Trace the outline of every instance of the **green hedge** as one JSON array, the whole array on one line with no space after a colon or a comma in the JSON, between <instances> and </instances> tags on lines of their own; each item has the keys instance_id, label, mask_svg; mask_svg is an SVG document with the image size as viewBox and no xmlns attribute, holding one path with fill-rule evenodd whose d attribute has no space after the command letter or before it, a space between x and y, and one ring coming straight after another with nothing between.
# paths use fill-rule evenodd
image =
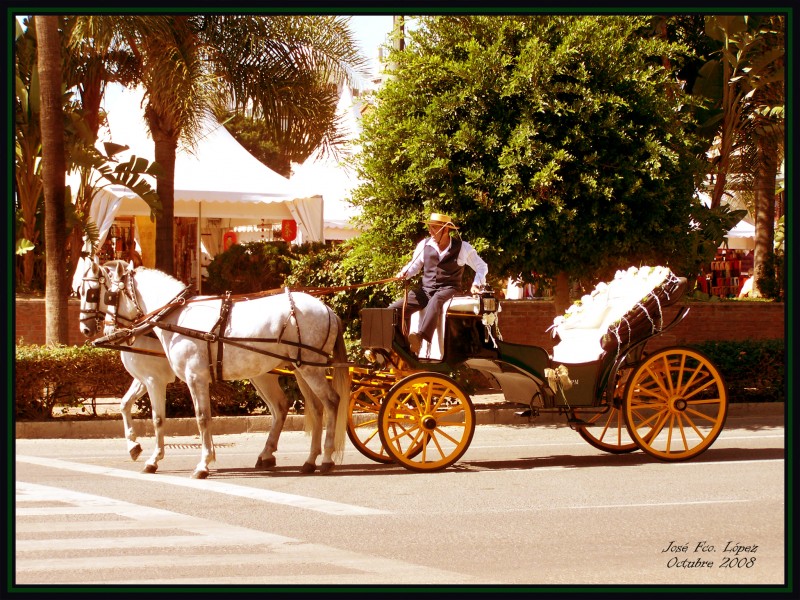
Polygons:
<instances>
[{"instance_id":1,"label":"green hedge","mask_svg":"<svg viewBox=\"0 0 800 600\"><path fill-rule=\"evenodd\" d=\"M707 342L692 346L704 353L720 372L727 386L730 402L784 402L786 397L785 360L785 346L783 340L769 340L765 341L729 341Z\"/></svg>"},{"instance_id":2,"label":"green hedge","mask_svg":"<svg viewBox=\"0 0 800 600\"><path fill-rule=\"evenodd\" d=\"M94 348L88 345L51 347L22 344L16 348L15 376L15 419L20 420L40 420L56 418L58 410L82 406L98 398L121 398L132 382L119 357L119 351ZM693 345L705 354L718 369L726 382L730 402L784 402L786 393L784 344L782 340L736 342L709 342ZM263 411L266 406L248 381L236 382L215 382L211 387L213 414L227 416L248 415ZM193 404L187 386L177 379L167 387L167 418L194 416ZM281 377L281 384L296 412L302 412L302 399L293 376ZM150 411L149 398L146 394L136 405L149 417Z\"/></svg>"},{"instance_id":3,"label":"green hedge","mask_svg":"<svg viewBox=\"0 0 800 600\"><path fill-rule=\"evenodd\" d=\"M53 418L55 407L79 407L85 402L101 397L121 397L131 384L132 378L124 368L117 352L88 346L58 346L18 345L16 349L15 372L15 419L20 420L37 420Z\"/></svg>"},{"instance_id":4,"label":"green hedge","mask_svg":"<svg viewBox=\"0 0 800 600\"><path fill-rule=\"evenodd\" d=\"M119 351L83 346L58 346L18 345L16 349L15 372L15 418L22 421L54 419L71 408L82 408L99 398L122 398L132 382L132 378L122 364ZM249 415L267 408L249 381L235 382L214 382L210 390L214 415L223 416ZM193 403L187 385L178 379L167 386L166 417L194 417ZM302 398L292 377L281 377L281 383L295 410L302 411ZM148 417L151 412L149 396L145 394L136 404Z\"/></svg>"}]
</instances>

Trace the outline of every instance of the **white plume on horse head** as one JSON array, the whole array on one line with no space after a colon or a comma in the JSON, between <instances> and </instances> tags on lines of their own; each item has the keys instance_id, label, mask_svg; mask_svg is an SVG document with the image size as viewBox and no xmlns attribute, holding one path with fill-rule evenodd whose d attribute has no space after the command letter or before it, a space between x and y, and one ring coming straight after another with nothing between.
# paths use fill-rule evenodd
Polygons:
<instances>
[{"instance_id":1,"label":"white plume on horse head","mask_svg":"<svg viewBox=\"0 0 800 600\"><path fill-rule=\"evenodd\" d=\"M77 262L70 289L77 294L80 294L80 289L85 275L89 270L91 262L87 257L80 257Z\"/></svg>"}]
</instances>

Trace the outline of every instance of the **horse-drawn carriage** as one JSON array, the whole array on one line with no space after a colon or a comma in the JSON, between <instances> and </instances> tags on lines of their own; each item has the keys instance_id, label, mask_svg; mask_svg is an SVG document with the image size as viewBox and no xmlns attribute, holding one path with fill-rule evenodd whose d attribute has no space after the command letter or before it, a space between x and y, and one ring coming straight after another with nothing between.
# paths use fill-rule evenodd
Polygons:
<instances>
[{"instance_id":1,"label":"horse-drawn carriage","mask_svg":"<svg viewBox=\"0 0 800 600\"><path fill-rule=\"evenodd\" d=\"M363 314L362 346L373 361L373 369L354 369L348 428L349 439L365 455L379 462L395 461L414 471L443 469L458 460L468 448L476 426L475 410L467 391L448 374L461 364L499 382L506 400L528 407L521 414L559 413L589 444L610 453L625 453L639 449L661 460L674 461L692 458L708 448L721 432L727 413L727 394L722 378L712 363L701 353L690 348L670 347L647 354L646 342L678 324L690 310L683 306L669 324L663 321L663 308L677 302L685 290L687 280L675 277L668 269L647 267L620 272L612 283L603 283L554 323L553 329L558 341L551 354L541 347L509 343L501 338L499 306L492 295L457 299L449 306L432 349L423 347L418 357L409 351L399 335L391 309L364 309Z\"/></svg>"},{"instance_id":2,"label":"horse-drawn carriage","mask_svg":"<svg viewBox=\"0 0 800 600\"><path fill-rule=\"evenodd\" d=\"M613 454L641 450L659 459L670 461L689 459L709 448L721 431L727 414L727 393L720 373L704 355L690 348L672 347L646 353L647 341L679 323L689 310L684 306L670 323L664 324L663 308L678 301L687 283L662 267L621 270L613 282L602 283L553 323L553 333L558 342L551 353L540 347L502 341L499 304L491 293L455 299L446 307L436 336L416 354L410 351L399 329L395 309L362 310L362 347L369 365L347 363L343 351L341 320L316 297L290 290L239 297L191 296L187 287L159 271L109 264L102 266L87 260L79 268L72 286L81 294L82 330L87 336L96 333L104 317L107 335L93 343L139 354L138 347L155 344L145 336L154 331L169 368L131 370L129 356L125 366L150 392L158 447L144 469L154 473L163 454L164 389L176 374L190 386L204 449L194 476L205 477L215 454L210 432L209 382L218 379L249 379L270 408L274 423L255 467L270 468L289 405L276 379L280 374L293 373L304 396L306 420L311 423L312 447L303 471L314 472L318 455L323 454L322 471L331 469L345 432L356 448L367 457L381 463L396 462L415 472L444 469L461 458L472 440L476 423L475 408L466 390L450 375L462 365L499 383L507 400L521 405L533 416L546 412L559 413L589 444ZM130 404L143 387L135 381L122 403L130 454L135 459L141 451L130 427ZM326 427L326 442L321 442L323 415ZM145 349L147 361L153 362L154 352Z\"/></svg>"}]
</instances>

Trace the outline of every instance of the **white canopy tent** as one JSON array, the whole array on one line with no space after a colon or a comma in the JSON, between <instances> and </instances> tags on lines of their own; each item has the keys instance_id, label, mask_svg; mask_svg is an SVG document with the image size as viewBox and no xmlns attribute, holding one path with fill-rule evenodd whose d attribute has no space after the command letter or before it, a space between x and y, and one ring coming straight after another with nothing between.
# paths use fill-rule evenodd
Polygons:
<instances>
[{"instance_id":1,"label":"white canopy tent","mask_svg":"<svg viewBox=\"0 0 800 600\"><path fill-rule=\"evenodd\" d=\"M201 219L221 218L250 223L263 219L278 221L290 219L296 220L301 241L321 241L323 237L323 199L319 194L298 192L293 183L262 164L237 142L223 126L209 118L193 153L179 148L176 158L174 191L174 217L197 217L199 241ZM108 130L100 134L99 146L105 140L128 146L129 150L116 155L122 161L133 155L153 161L154 146L144 119L143 90L129 90L117 84L108 86L105 95L105 110L108 116ZM104 238L115 216L148 216L151 210L142 199L122 186L108 186L99 193L92 207L92 214ZM198 243L198 270L200 264Z\"/></svg>"}]
</instances>

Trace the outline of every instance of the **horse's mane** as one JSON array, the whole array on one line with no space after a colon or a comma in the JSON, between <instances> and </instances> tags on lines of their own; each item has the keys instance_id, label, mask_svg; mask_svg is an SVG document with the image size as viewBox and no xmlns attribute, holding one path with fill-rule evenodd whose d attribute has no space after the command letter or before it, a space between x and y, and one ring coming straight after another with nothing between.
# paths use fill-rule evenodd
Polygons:
<instances>
[{"instance_id":1,"label":"horse's mane","mask_svg":"<svg viewBox=\"0 0 800 600\"><path fill-rule=\"evenodd\" d=\"M140 274L148 278L161 278L168 282L177 284L182 286L184 285L181 281L170 275L160 270L143 266L139 266L134 271L137 275Z\"/></svg>"}]
</instances>

